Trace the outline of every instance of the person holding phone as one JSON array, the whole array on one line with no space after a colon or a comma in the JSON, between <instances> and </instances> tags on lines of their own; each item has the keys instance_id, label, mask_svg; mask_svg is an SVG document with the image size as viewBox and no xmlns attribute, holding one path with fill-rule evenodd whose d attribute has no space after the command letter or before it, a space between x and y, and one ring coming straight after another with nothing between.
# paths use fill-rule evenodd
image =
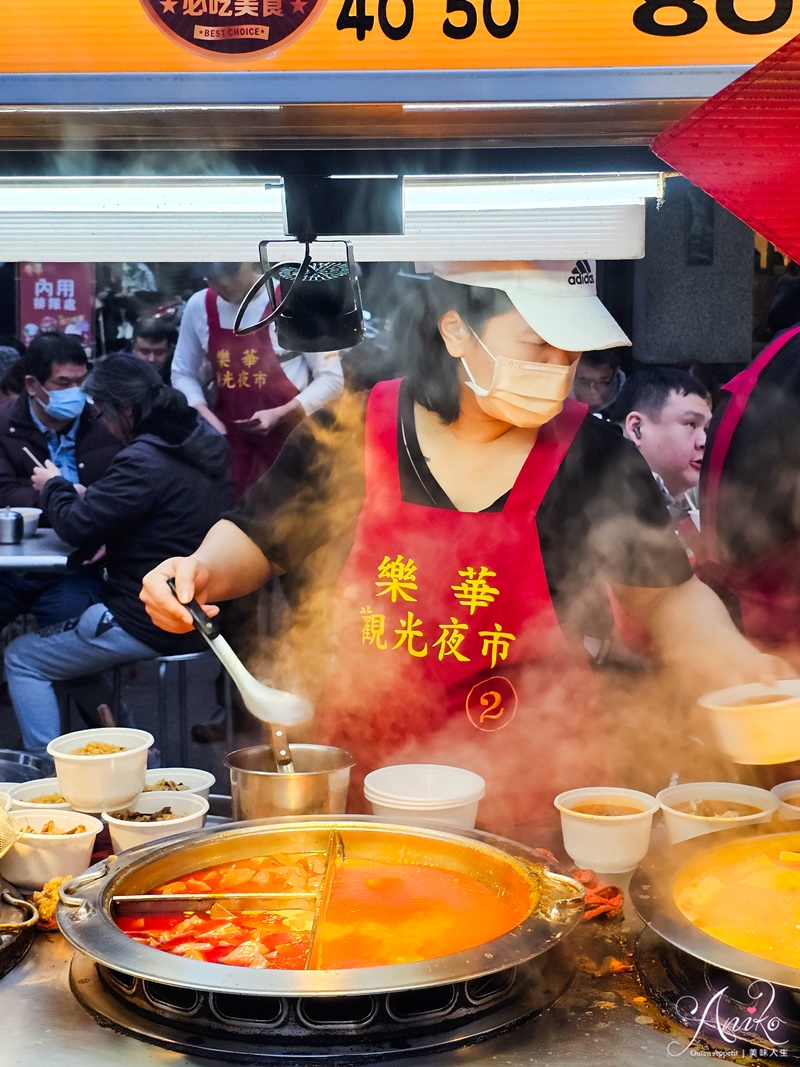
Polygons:
<instances>
[{"instance_id":1,"label":"person holding phone","mask_svg":"<svg viewBox=\"0 0 800 1067\"><path fill-rule=\"evenodd\" d=\"M39 334L31 343L24 356L24 391L16 400L0 408L0 506L40 507L40 493L31 480L36 468L50 461L79 493L104 475L122 445L96 417L81 388L89 369L85 352L79 338L55 332ZM72 617L100 599L100 577L96 566L84 566L85 559L79 551L64 574L19 570L0 574L0 628L20 615L31 612L41 628ZM43 512L40 525L49 526L47 515Z\"/></svg>"},{"instance_id":2,"label":"person holding phone","mask_svg":"<svg viewBox=\"0 0 800 1067\"><path fill-rule=\"evenodd\" d=\"M232 479L238 495L242 495L272 464L292 428L306 417L337 398L343 390L343 373L338 353L283 353L278 350L273 329L264 329L254 335L238 336L232 330L239 305L260 274L250 263L213 263L205 266L208 287L190 297L184 310L172 366L172 384L184 394L189 402L219 432L228 436ZM263 292L254 297L242 325L258 322L264 315L269 297ZM215 400L211 404L203 389L211 378Z\"/></svg>"}]
</instances>

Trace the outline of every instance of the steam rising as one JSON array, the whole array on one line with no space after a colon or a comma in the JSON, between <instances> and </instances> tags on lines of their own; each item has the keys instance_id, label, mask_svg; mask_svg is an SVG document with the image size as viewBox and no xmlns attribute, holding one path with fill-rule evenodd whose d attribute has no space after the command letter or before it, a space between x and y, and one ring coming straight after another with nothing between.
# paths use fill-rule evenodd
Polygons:
<instances>
[{"instance_id":1,"label":"steam rising","mask_svg":"<svg viewBox=\"0 0 800 1067\"><path fill-rule=\"evenodd\" d=\"M319 710L313 727L292 739L337 744L357 756L348 811L365 810L361 784L366 773L376 767L403 762L445 763L472 769L486 778L487 790L479 810L479 826L534 844L552 844L557 818L551 802L559 791L583 785L616 785L658 792L677 774L682 780L735 779L738 773L709 745L703 722L690 714L697 691L694 680L656 668L640 674L617 670L592 670L581 644L603 584L588 559L570 575L570 610L561 625L573 633L566 651L525 671L519 685L536 698L520 706L510 724L493 732L478 731L463 714L449 718L414 689L405 656L376 653L376 674L357 679L368 698L358 705L350 699L345 674L327 640L342 604L336 597L336 583L350 547L363 493L363 399L351 396L342 403L335 425L319 426L309 419L303 432L315 433L335 449L336 464L323 470L326 493L315 500L305 483L273 524L270 538L304 559L301 570L287 561L287 592L293 609L288 625L276 641L265 642L253 663L256 673L310 698ZM640 523L625 526L596 517L591 556L619 569L635 545L644 543L655 566L664 550L664 534ZM333 703L337 714L320 710Z\"/></svg>"}]
</instances>

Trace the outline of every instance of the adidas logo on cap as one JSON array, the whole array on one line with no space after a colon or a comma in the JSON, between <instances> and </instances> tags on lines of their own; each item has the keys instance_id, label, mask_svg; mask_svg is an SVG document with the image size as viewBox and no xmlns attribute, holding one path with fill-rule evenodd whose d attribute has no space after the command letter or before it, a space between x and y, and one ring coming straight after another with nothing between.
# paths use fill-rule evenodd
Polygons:
<instances>
[{"instance_id":1,"label":"adidas logo on cap","mask_svg":"<svg viewBox=\"0 0 800 1067\"><path fill-rule=\"evenodd\" d=\"M572 270L568 279L568 284L573 285L594 284L595 280L591 270L590 262L586 260L579 260Z\"/></svg>"}]
</instances>

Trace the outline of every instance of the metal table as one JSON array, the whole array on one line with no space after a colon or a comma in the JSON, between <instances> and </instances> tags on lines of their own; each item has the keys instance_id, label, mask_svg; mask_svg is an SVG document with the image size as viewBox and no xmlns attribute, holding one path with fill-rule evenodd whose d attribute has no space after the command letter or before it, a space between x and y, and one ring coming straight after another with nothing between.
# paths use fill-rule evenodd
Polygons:
<instances>
[{"instance_id":1,"label":"metal table","mask_svg":"<svg viewBox=\"0 0 800 1067\"><path fill-rule=\"evenodd\" d=\"M419 1057L382 1059L379 1063L399 1067L530 1067L547 1064L553 1067L662 1067L715 1053L694 1048L677 1057L675 1052L685 1047L692 1035L667 1019L645 997L634 972L599 975L579 968L573 983L561 999L541 1016L501 1036L472 1047ZM54 1067L186 1067L221 1066L224 1061L183 1055L147 1044L97 1025L75 1000L68 986L68 966L71 950L59 934L39 934L27 958L0 981L0 1002L3 1008L2 1040L3 1060L9 1067L28 1067L36 1061ZM600 920L578 930L576 951L600 965L606 956L622 958L638 930L638 921L604 923ZM721 1048L723 1062L753 1065L764 1062Z\"/></svg>"},{"instance_id":2,"label":"metal table","mask_svg":"<svg viewBox=\"0 0 800 1067\"><path fill-rule=\"evenodd\" d=\"M33 536L25 538L21 543L12 545L0 544L0 569L48 570L57 571L65 569L69 555L74 551L73 547L60 539L52 528L38 529Z\"/></svg>"}]
</instances>

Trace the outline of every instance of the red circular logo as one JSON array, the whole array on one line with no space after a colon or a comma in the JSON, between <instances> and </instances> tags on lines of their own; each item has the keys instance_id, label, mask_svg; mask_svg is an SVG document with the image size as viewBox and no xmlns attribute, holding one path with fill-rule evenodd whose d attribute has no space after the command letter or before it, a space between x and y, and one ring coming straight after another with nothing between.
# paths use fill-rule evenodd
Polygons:
<instances>
[{"instance_id":1,"label":"red circular logo","mask_svg":"<svg viewBox=\"0 0 800 1067\"><path fill-rule=\"evenodd\" d=\"M515 688L507 678L500 676L494 676L476 683L472 688L466 699L466 714L473 726L480 730L488 732L502 729L510 723L517 711L518 699Z\"/></svg>"},{"instance_id":2,"label":"red circular logo","mask_svg":"<svg viewBox=\"0 0 800 1067\"><path fill-rule=\"evenodd\" d=\"M326 0L140 0L149 18L173 40L194 52L220 59L235 60L269 56L287 46L308 29L324 8Z\"/></svg>"}]
</instances>

